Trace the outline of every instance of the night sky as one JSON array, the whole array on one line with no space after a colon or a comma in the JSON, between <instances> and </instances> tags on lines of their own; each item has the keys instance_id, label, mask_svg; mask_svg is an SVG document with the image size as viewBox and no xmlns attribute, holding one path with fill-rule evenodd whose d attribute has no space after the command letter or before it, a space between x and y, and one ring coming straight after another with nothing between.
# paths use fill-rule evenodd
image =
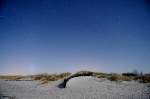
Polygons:
<instances>
[{"instance_id":1,"label":"night sky","mask_svg":"<svg viewBox=\"0 0 150 99\"><path fill-rule=\"evenodd\" d=\"M150 0L0 0L0 74L24 74L45 73L45 72L49 73L64 72L68 71L73 72L80 70L86 70L106 72L129 72L135 69L145 72L150 72Z\"/></svg>"}]
</instances>

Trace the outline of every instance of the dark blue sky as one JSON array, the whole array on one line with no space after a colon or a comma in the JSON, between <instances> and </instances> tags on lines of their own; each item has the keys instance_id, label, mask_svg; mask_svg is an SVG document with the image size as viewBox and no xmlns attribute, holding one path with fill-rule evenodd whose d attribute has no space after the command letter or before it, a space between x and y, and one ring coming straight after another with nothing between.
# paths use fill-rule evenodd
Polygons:
<instances>
[{"instance_id":1,"label":"dark blue sky","mask_svg":"<svg viewBox=\"0 0 150 99\"><path fill-rule=\"evenodd\" d=\"M132 71L133 69L137 69L144 72L150 72L150 4L149 0L1 0L0 3L0 74L28 74L46 72L51 73L58 72L84 70L88 70L108 72L123 72Z\"/></svg>"}]
</instances>

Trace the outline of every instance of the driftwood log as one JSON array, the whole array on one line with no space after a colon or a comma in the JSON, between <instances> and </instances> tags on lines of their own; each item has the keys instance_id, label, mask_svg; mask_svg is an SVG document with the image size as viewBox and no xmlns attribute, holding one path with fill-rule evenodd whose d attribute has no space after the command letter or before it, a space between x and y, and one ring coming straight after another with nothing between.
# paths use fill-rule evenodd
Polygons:
<instances>
[{"instance_id":1,"label":"driftwood log","mask_svg":"<svg viewBox=\"0 0 150 99\"><path fill-rule=\"evenodd\" d=\"M81 71L79 72L78 72L64 79L62 83L57 86L60 88L66 88L66 85L69 80L75 77L84 76L93 76L95 74L93 72L87 71Z\"/></svg>"}]
</instances>

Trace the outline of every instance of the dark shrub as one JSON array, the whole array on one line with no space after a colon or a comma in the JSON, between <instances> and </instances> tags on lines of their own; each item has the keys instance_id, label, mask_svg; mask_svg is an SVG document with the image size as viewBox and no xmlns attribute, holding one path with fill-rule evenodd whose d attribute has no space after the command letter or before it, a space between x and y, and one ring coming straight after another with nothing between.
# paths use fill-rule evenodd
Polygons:
<instances>
[{"instance_id":1,"label":"dark shrub","mask_svg":"<svg viewBox=\"0 0 150 99\"><path fill-rule=\"evenodd\" d=\"M133 73L122 73L123 76L129 76L127 77L135 76L139 76L137 74Z\"/></svg>"}]
</instances>

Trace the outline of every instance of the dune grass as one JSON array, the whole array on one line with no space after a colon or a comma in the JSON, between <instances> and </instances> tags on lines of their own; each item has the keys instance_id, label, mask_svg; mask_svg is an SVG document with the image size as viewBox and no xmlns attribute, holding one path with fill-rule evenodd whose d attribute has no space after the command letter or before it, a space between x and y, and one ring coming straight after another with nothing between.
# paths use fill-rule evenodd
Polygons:
<instances>
[{"instance_id":1,"label":"dune grass","mask_svg":"<svg viewBox=\"0 0 150 99\"><path fill-rule=\"evenodd\" d=\"M117 74L115 73L106 73L98 72L84 71L80 71L75 73L76 75L84 73L86 74L87 73L92 73L94 77L101 79L101 78L105 78L111 81L133 81L131 80L139 81L141 83L150 83L150 74L141 74L143 73L136 75L138 74L128 73ZM28 76L30 78L33 80L36 80L41 81L42 84L45 84L49 82L50 81L55 81L57 80L66 78L70 76L71 74L70 72L66 72L66 73L53 74L49 74L45 73L33 75ZM19 81L26 77L27 77L27 76L15 75L16 76L7 75L3 76L5 75L1 76L0 75L0 79L3 80L15 81Z\"/></svg>"},{"instance_id":2,"label":"dune grass","mask_svg":"<svg viewBox=\"0 0 150 99\"><path fill-rule=\"evenodd\" d=\"M12 80L16 81L21 79L22 78L24 77L20 75L10 76L5 76L7 75L3 76L0 76L0 79L5 80L7 80L14 81Z\"/></svg>"},{"instance_id":3,"label":"dune grass","mask_svg":"<svg viewBox=\"0 0 150 99\"><path fill-rule=\"evenodd\" d=\"M49 82L50 81L55 81L60 79L64 79L64 78L69 76L70 75L72 74L68 72L64 73L56 74L49 74L45 73L32 76L33 81L34 80L38 80L42 82L42 84L45 84Z\"/></svg>"},{"instance_id":4,"label":"dune grass","mask_svg":"<svg viewBox=\"0 0 150 99\"><path fill-rule=\"evenodd\" d=\"M117 74L115 74L107 78L111 81L130 81L134 79L130 77Z\"/></svg>"},{"instance_id":5,"label":"dune grass","mask_svg":"<svg viewBox=\"0 0 150 99\"><path fill-rule=\"evenodd\" d=\"M21 81L26 78L30 78L32 80L36 80L41 81L42 84L45 84L49 82L50 81L55 81L61 79L62 79L69 76L70 75L72 74L68 72L64 73L56 74L49 74L45 73L33 75L26 76L16 75L11 76L13 75L1 75L0 78L1 80L10 81Z\"/></svg>"}]
</instances>

